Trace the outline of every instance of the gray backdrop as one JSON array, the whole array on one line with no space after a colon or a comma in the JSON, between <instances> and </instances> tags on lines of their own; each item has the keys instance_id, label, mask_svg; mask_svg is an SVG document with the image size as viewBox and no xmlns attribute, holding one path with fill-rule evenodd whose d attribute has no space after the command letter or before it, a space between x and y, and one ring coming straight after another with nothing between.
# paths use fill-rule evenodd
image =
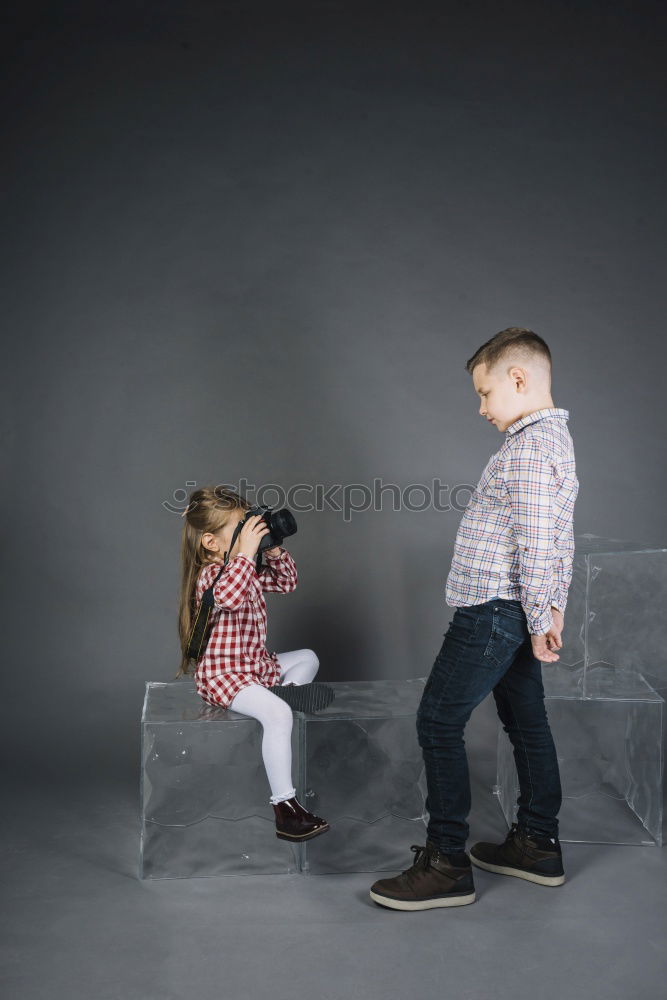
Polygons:
<instances>
[{"instance_id":1,"label":"gray backdrop","mask_svg":"<svg viewBox=\"0 0 667 1000\"><path fill-rule=\"evenodd\" d=\"M169 680L176 671L180 516L188 483L323 484L473 484L504 437L482 420L465 361L482 342L507 325L529 326L547 339L554 356L553 402L569 409L580 482L574 529L665 544L663 272L664 144L657 5L535 3L454 5L339 2L191 3L27 5L10 14L5 69L4 239L3 600L7 640L3 732L18 771L45 778L113 774L138 782L139 720L145 680ZM299 532L289 543L301 576L295 594L269 596L269 649L315 648L324 680L426 676L452 613L443 595L460 510L394 511L388 502L382 511L298 513ZM470 723L491 757L495 750L495 719L489 698Z\"/></svg>"}]
</instances>

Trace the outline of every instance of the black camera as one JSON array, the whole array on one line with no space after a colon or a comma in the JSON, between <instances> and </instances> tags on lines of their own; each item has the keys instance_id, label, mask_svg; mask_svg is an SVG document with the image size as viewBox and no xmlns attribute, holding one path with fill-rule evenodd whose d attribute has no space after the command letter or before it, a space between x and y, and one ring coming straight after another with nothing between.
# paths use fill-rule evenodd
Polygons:
<instances>
[{"instance_id":1,"label":"black camera","mask_svg":"<svg viewBox=\"0 0 667 1000\"><path fill-rule=\"evenodd\" d=\"M238 526L238 531L252 515L261 514L270 532L261 537L258 554L269 548L281 545L284 538L296 533L297 527L295 519L291 512L286 508L275 510L269 505L258 505L250 508Z\"/></svg>"},{"instance_id":2,"label":"black camera","mask_svg":"<svg viewBox=\"0 0 667 1000\"><path fill-rule=\"evenodd\" d=\"M297 529L295 518L289 510L285 508L274 511L270 505L258 505L250 508L236 525L228 551L224 553L224 565L217 574L213 582L204 592L188 639L187 652L189 658L198 660L203 653L207 640L206 633L210 614L214 605L213 588L229 560L229 554L242 527L251 516L260 514L270 531L262 536L256 556L256 573L261 571L262 553L265 549L280 545L285 538L296 533Z\"/></svg>"}]
</instances>

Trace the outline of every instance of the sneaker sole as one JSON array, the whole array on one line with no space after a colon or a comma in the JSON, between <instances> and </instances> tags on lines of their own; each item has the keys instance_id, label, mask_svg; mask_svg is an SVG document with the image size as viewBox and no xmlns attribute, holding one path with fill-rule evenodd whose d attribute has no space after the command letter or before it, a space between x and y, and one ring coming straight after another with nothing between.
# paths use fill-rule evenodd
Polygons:
<instances>
[{"instance_id":1,"label":"sneaker sole","mask_svg":"<svg viewBox=\"0 0 667 1000\"><path fill-rule=\"evenodd\" d=\"M557 886L562 885L565 881L565 875L553 876L546 876L505 866L496 865L482 861L476 858L470 853L470 859L472 864L479 868L492 872L516 877L536 883L551 886Z\"/></svg>"},{"instance_id":2,"label":"sneaker sole","mask_svg":"<svg viewBox=\"0 0 667 1000\"><path fill-rule=\"evenodd\" d=\"M300 835L297 834L293 835L284 834L276 832L276 838L291 841L303 841L317 836L330 830L330 826L326 825L312 832Z\"/></svg>"},{"instance_id":3,"label":"sneaker sole","mask_svg":"<svg viewBox=\"0 0 667 1000\"><path fill-rule=\"evenodd\" d=\"M385 907L405 911L413 911L444 907L449 907L465 905L474 902L476 898L475 892L465 895L446 897L440 897L424 900L400 900L378 894L370 890L369 895L374 902Z\"/></svg>"},{"instance_id":4,"label":"sneaker sole","mask_svg":"<svg viewBox=\"0 0 667 1000\"><path fill-rule=\"evenodd\" d=\"M335 698L335 690L322 682L309 682L305 684L295 685L294 684L274 686L268 689L288 704L295 711L312 714L327 708Z\"/></svg>"}]
</instances>

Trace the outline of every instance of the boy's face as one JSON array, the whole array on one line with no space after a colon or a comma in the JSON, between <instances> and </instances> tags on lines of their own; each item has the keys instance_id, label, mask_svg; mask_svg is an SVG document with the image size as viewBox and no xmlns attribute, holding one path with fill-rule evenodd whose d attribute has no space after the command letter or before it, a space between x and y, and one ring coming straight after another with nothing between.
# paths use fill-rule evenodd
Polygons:
<instances>
[{"instance_id":1,"label":"boy's face","mask_svg":"<svg viewBox=\"0 0 667 1000\"><path fill-rule=\"evenodd\" d=\"M508 426L524 414L526 403L526 371L519 365L512 365L508 371L503 371L502 366L493 373L488 372L485 362L474 367L472 374L474 388L480 398L480 414L492 423L500 432L504 432Z\"/></svg>"}]
</instances>

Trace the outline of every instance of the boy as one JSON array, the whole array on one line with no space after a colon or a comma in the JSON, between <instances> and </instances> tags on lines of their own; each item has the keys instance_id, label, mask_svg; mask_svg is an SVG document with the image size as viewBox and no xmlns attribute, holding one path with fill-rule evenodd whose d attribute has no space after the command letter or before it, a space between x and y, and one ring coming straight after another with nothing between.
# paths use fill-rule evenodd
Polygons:
<instances>
[{"instance_id":1,"label":"boy","mask_svg":"<svg viewBox=\"0 0 667 1000\"><path fill-rule=\"evenodd\" d=\"M506 436L502 447L488 462L460 522L446 588L446 603L457 608L423 691L417 714L417 731L426 769L428 822L426 846L412 845L416 853L412 866L397 877L375 881L369 893L375 902L393 909L414 910L469 904L476 900L471 865L551 886L565 882L556 819L562 801L557 757L545 710L541 662L557 662L574 551L572 520L578 488L572 439L567 427L568 411L554 406L551 394L551 354L543 339L530 330L514 327L501 331L479 348L466 365L480 400L479 413ZM503 844L476 843L466 855L470 786L463 732L471 712L492 691L499 716L512 742L520 786L517 818Z\"/></svg>"}]
</instances>

